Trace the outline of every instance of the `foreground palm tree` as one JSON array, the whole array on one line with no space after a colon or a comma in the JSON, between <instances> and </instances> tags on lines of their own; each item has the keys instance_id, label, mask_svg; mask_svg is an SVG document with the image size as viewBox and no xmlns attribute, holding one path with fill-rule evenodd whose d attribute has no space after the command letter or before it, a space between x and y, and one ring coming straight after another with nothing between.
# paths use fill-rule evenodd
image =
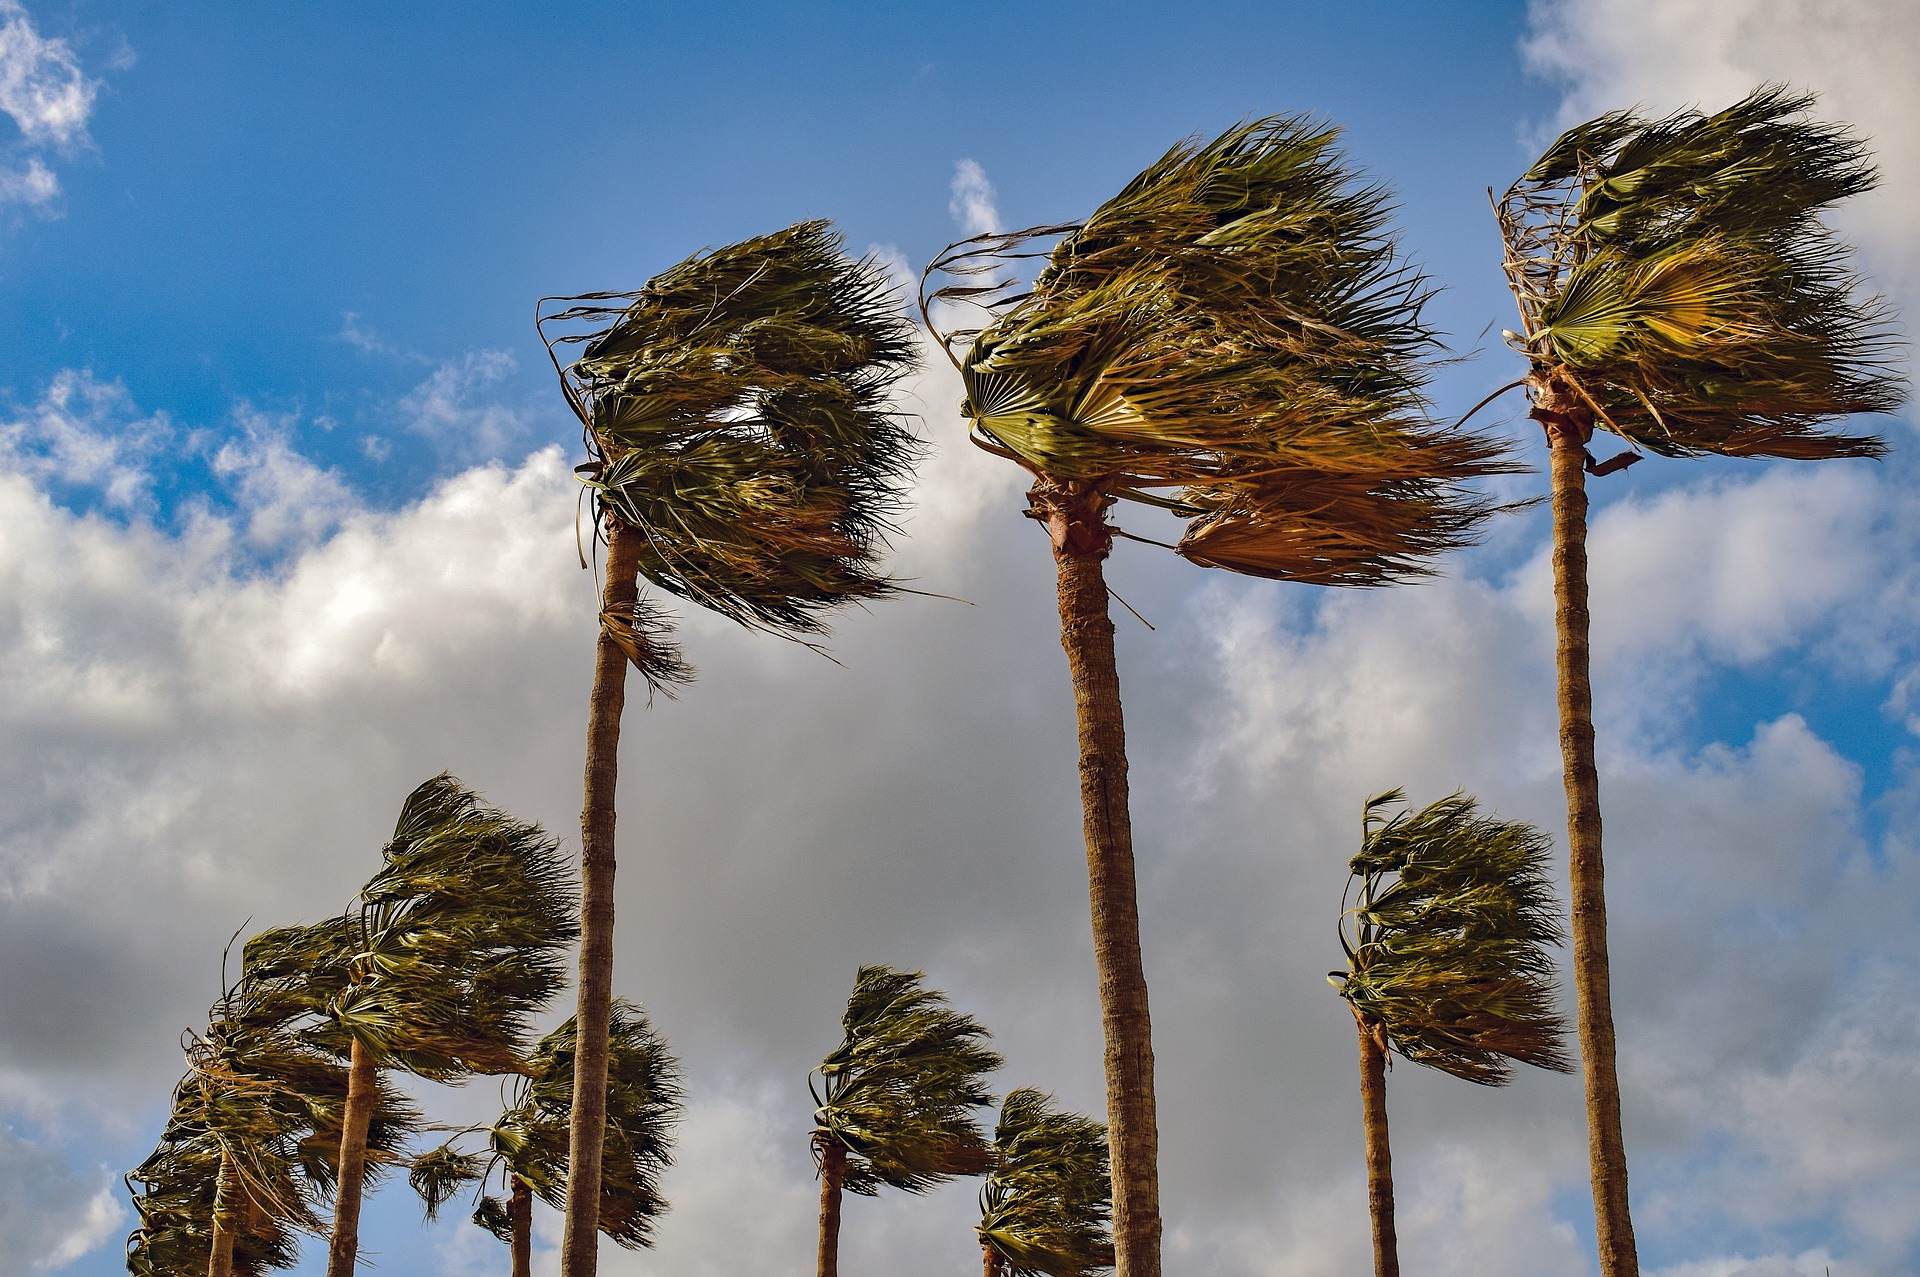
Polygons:
<instances>
[{"instance_id":1,"label":"foreground palm tree","mask_svg":"<svg viewBox=\"0 0 1920 1277\"><path fill-rule=\"evenodd\" d=\"M1114 1266L1114 1252L1110 1234L1111 1183L1104 1126L1078 1114L1054 1110L1050 1095L1025 1087L1006 1095L994 1136L994 1165L980 1194L982 1216L977 1232L984 1252L984 1277L1086 1277Z\"/></svg>"},{"instance_id":2,"label":"foreground palm tree","mask_svg":"<svg viewBox=\"0 0 1920 1277\"><path fill-rule=\"evenodd\" d=\"M1256 576L1326 585L1373 586L1424 573L1432 556L1469 543L1490 506L1461 492L1459 482L1509 468L1498 443L1430 424L1419 393L1436 340L1419 316L1428 288L1398 257L1383 191L1359 185L1334 148L1335 128L1300 117L1242 124L1211 143L1179 145L1081 223L976 238L952 247L928 268L961 281L921 296L930 329L937 303L985 305L988 325L944 334L965 384L974 442L1033 475L1027 515L1048 527L1057 568L1062 637L1074 685L1095 953L1102 1003L1119 1277L1158 1277L1160 1226L1155 1105L1147 990L1140 951L1123 722L1103 563L1117 534L1106 513L1118 498L1161 508L1189 521L1175 551L1192 562ZM1030 289L992 282L1036 240L1060 236Z\"/></svg>"},{"instance_id":3,"label":"foreground palm tree","mask_svg":"<svg viewBox=\"0 0 1920 1277\"><path fill-rule=\"evenodd\" d=\"M1637 1277L1615 1059L1588 648L1585 473L1596 468L1585 447L1598 426L1659 455L1809 458L1877 457L1885 445L1875 436L1838 433L1829 424L1845 414L1890 411L1902 401L1902 386L1889 368L1890 335L1882 305L1859 298L1845 248L1818 219L1825 208L1874 184L1866 146L1843 128L1807 119L1813 98L1765 87L1718 114L1682 113L1656 120L1616 111L1569 131L1507 193L1496 209L1506 245L1506 270L1524 325L1508 341L1529 360L1528 386L1551 452L1559 707L1570 842L1570 891L1578 1026L1586 1087L1592 1176L1602 1277Z\"/></svg>"},{"instance_id":4,"label":"foreground palm tree","mask_svg":"<svg viewBox=\"0 0 1920 1277\"><path fill-rule=\"evenodd\" d=\"M571 1018L540 1041L530 1057L528 1074L516 1079L512 1101L491 1125L464 1131L414 1159L408 1176L432 1220L442 1205L470 1184L484 1189L497 1171L504 1181L506 1199L482 1195L471 1218L510 1246L512 1277L529 1277L531 1260L532 1202L536 1198L564 1210L567 1194L567 1161L577 1039L575 1023ZM681 1112L678 1066L639 1008L617 997L612 1003L606 1123L598 1230L627 1249L652 1245L653 1221L668 1208L657 1179L672 1162L672 1130ZM485 1133L489 1145L486 1154L465 1153L458 1146L459 1135Z\"/></svg>"},{"instance_id":5,"label":"foreground palm tree","mask_svg":"<svg viewBox=\"0 0 1920 1277\"><path fill-rule=\"evenodd\" d=\"M1510 1079L1512 1060L1561 1072L1572 1071L1564 1049L1564 1024L1554 1010L1552 948L1565 939L1546 868L1551 840L1529 825L1480 815L1472 798L1458 793L1415 812L1402 810L1387 818L1382 811L1405 800L1398 790L1371 798L1364 807L1362 846L1349 864L1359 899L1343 912L1339 937L1349 966L1327 977L1349 1004L1358 1025L1369 1195L1376 1277L1399 1277L1385 1094L1387 1052L1483 1085L1502 1086Z\"/></svg>"},{"instance_id":6,"label":"foreground palm tree","mask_svg":"<svg viewBox=\"0 0 1920 1277\"><path fill-rule=\"evenodd\" d=\"M993 1103L983 1077L1001 1064L1000 1057L982 1044L989 1034L977 1021L948 1007L944 994L921 985L921 973L870 965L859 969L843 1021L844 1041L817 1069L823 1086L813 1092L817 1107L811 1143L820 1170L821 1192L818 1277L836 1277L842 1190L873 1196L882 1184L920 1194L959 1175L983 1174L992 1163L992 1151L970 1110Z\"/></svg>"},{"instance_id":7,"label":"foreground palm tree","mask_svg":"<svg viewBox=\"0 0 1920 1277\"><path fill-rule=\"evenodd\" d=\"M654 690L670 691L693 676L671 641L664 616L638 593L637 577L747 625L802 639L824 633L823 613L894 592L878 565L914 446L886 399L913 360L911 333L879 263L849 259L827 223L814 221L692 257L650 281L640 292L555 299L563 308L539 319L546 344L584 343L582 356L559 371L568 402L583 424L596 531L606 544L605 577L588 725L582 832L584 907L577 1017L580 1031L570 1166L583 1202L598 1198L609 1009L612 997L615 792L626 665L632 663ZM598 1259L593 1211L569 1209L563 1251L564 1277L593 1277ZM546 337L546 325L592 325L594 332Z\"/></svg>"},{"instance_id":8,"label":"foreground palm tree","mask_svg":"<svg viewBox=\"0 0 1920 1277\"><path fill-rule=\"evenodd\" d=\"M252 938L244 953L249 970L300 988L308 1009L305 1036L350 1062L327 1277L352 1277L358 1253L358 1225L367 1158L367 1137L382 1068L399 1068L430 1080L458 1083L475 1074L525 1072L529 1018L564 985L564 948L578 936L576 896L556 844L542 829L487 806L455 779L443 774L420 785L405 801L394 835L383 850L385 865L365 886L348 914L310 927L281 928Z\"/></svg>"}]
</instances>

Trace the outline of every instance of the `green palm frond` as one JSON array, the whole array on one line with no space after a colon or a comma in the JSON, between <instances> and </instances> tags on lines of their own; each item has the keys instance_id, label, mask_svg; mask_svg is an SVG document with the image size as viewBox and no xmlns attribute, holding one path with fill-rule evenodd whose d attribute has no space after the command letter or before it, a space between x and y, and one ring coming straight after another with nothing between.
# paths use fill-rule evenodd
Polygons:
<instances>
[{"instance_id":1,"label":"green palm frond","mask_svg":"<svg viewBox=\"0 0 1920 1277\"><path fill-rule=\"evenodd\" d=\"M1875 184L1866 144L1843 128L1807 118L1814 99L1773 85L1715 114L1684 112L1656 120L1615 112L1565 133L1503 199L1497 209L1507 248L1506 269L1526 327L1517 344L1539 371L1560 370L1589 402L1598 424L1662 455L1764 455L1807 459L1879 455L1885 445L1877 437L1839 433L1831 423L1849 414L1893 411L1904 400L1904 386L1891 367L1897 344L1884 303L1862 295L1846 249L1819 219L1826 208Z\"/></svg>"},{"instance_id":2,"label":"green palm frond","mask_svg":"<svg viewBox=\"0 0 1920 1277\"><path fill-rule=\"evenodd\" d=\"M1334 149L1337 129L1304 116L1250 121L1209 142L1178 145L1082 223L986 237L954 246L927 271L962 281L921 295L930 326L935 303L983 305L990 322L946 334L964 382L976 441L1041 475L1097 485L1105 493L1170 509L1190 520L1177 550L1196 563L1262 576L1335 585L1374 585L1419 574L1431 556L1469 543L1493 507L1461 486L1469 480L1515 468L1499 440L1431 424L1421 392L1438 339L1420 315L1431 288L1398 254L1384 191L1359 183ZM966 282L1037 254L1031 244L1060 235L1029 290Z\"/></svg>"},{"instance_id":3,"label":"green palm frond","mask_svg":"<svg viewBox=\"0 0 1920 1277\"><path fill-rule=\"evenodd\" d=\"M1083 1277L1113 1267L1114 1252L1110 1234L1111 1188L1105 1125L1077 1114L1054 1110L1050 1095L1025 1087L1006 1095L994 1136L995 1163L980 1194L982 1218L977 1230L983 1242L1002 1258L1011 1277Z\"/></svg>"},{"instance_id":4,"label":"green palm frond","mask_svg":"<svg viewBox=\"0 0 1920 1277\"><path fill-rule=\"evenodd\" d=\"M655 586L748 625L794 636L822 633L825 612L895 590L878 565L903 503L902 484L918 446L889 405L889 390L914 363L912 332L880 263L849 258L827 222L811 221L688 258L633 293L551 299L563 308L541 316L540 325L594 329L546 338L550 352L563 343L583 346L580 357L559 370L568 401L583 424L590 463L582 469L599 517L615 519L642 534L641 571ZM649 644L664 643L665 623L656 615L637 633Z\"/></svg>"},{"instance_id":5,"label":"green palm frond","mask_svg":"<svg viewBox=\"0 0 1920 1277\"><path fill-rule=\"evenodd\" d=\"M950 1008L943 993L923 986L920 972L902 972L886 966L860 967L843 1022L844 1041L818 1068L825 1094L816 1090L814 1144L832 1141L848 1151L845 1190L872 1196L882 1184L920 1194L956 1176L984 1173L993 1155L971 1110L993 1103L983 1080L1002 1060L983 1044L988 1032L974 1019Z\"/></svg>"},{"instance_id":6,"label":"green palm frond","mask_svg":"<svg viewBox=\"0 0 1920 1277\"><path fill-rule=\"evenodd\" d=\"M1502 1085L1510 1078L1510 1061L1568 1072L1563 1023L1554 1010L1552 947L1563 940L1563 931L1546 868L1551 839L1529 825L1479 814L1474 799L1458 793L1419 810L1384 814L1405 799L1395 790L1368 800L1364 814L1362 847L1350 862L1360 899L1342 918L1341 941L1349 967L1328 977L1364 1023L1377 1026L1392 1047L1406 1058L1484 1085Z\"/></svg>"}]
</instances>

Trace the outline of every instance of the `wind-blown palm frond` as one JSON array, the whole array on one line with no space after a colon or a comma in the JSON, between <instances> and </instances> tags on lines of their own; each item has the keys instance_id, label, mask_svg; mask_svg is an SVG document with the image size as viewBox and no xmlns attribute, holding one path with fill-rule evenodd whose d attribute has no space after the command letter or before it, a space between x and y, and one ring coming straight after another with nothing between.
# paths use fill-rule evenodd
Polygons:
<instances>
[{"instance_id":1,"label":"wind-blown palm frond","mask_svg":"<svg viewBox=\"0 0 1920 1277\"><path fill-rule=\"evenodd\" d=\"M1814 99L1773 85L1715 114L1683 112L1654 121L1617 111L1568 132L1507 193L1496 209L1507 245L1506 268L1526 330L1512 339L1540 372L1558 371L1569 379L1601 425L1654 452L1674 456L1708 453L1809 459L1880 455L1879 438L1835 432L1832 420L1853 413L1892 411L1905 395L1890 365L1896 345L1884 303L1862 296L1844 245L1819 221L1824 209L1876 183L1865 143L1842 127L1806 118Z\"/></svg>"},{"instance_id":2,"label":"wind-blown palm frond","mask_svg":"<svg viewBox=\"0 0 1920 1277\"><path fill-rule=\"evenodd\" d=\"M1555 1012L1550 949L1564 934L1545 866L1552 841L1530 825L1480 815L1472 798L1459 793L1416 811L1382 812L1405 798L1396 790L1366 803L1362 847L1350 863L1360 897L1343 919L1341 938L1350 966L1328 977L1344 999L1405 1058L1487 1086L1509 1081L1511 1061L1568 1072L1563 1022Z\"/></svg>"},{"instance_id":3,"label":"wind-blown palm frond","mask_svg":"<svg viewBox=\"0 0 1920 1277\"><path fill-rule=\"evenodd\" d=\"M815 1149L831 1141L848 1153L845 1190L872 1196L882 1184L921 1194L958 1175L982 1174L992 1163L992 1152L971 1110L993 1103L983 1080L1002 1060L982 1043L990 1035L978 1022L948 1006L944 993L923 986L921 973L870 965L859 969L843 1023L844 1041L818 1068L825 1094L815 1091Z\"/></svg>"},{"instance_id":4,"label":"wind-blown palm frond","mask_svg":"<svg viewBox=\"0 0 1920 1277\"><path fill-rule=\"evenodd\" d=\"M1025 1087L1006 1095L994 1136L995 1165L980 1193L982 1216L977 1232L1012 1277L1083 1277L1113 1267L1114 1252L1110 1234L1111 1193L1105 1127L1100 1123L1074 1113L1055 1111L1050 1095Z\"/></svg>"},{"instance_id":5,"label":"wind-blown palm frond","mask_svg":"<svg viewBox=\"0 0 1920 1277\"><path fill-rule=\"evenodd\" d=\"M877 566L901 503L901 484L917 446L888 404L888 392L913 363L912 334L879 262L849 259L827 222L811 221L688 258L633 293L551 299L563 308L541 317L541 326L592 324L596 331L547 338L550 351L563 342L583 345L581 357L559 370L569 402L584 425L590 463L582 468L599 517L616 519L644 536L639 570L658 587L746 624L794 636L823 632L822 614L838 606L885 595L895 588ZM664 632L658 617L635 629L651 644Z\"/></svg>"},{"instance_id":6,"label":"wind-blown palm frond","mask_svg":"<svg viewBox=\"0 0 1920 1277\"><path fill-rule=\"evenodd\" d=\"M1039 228L957 244L928 268L964 281L922 295L923 314L942 302L984 305L992 322L947 334L949 348L965 343L961 370L976 442L1044 476L1097 485L1101 492L1168 508L1190 521L1177 549L1193 562L1258 576L1334 585L1375 585L1419 574L1432 556L1469 543L1493 507L1462 489L1463 481L1513 468L1500 441L1430 423L1421 390L1438 341L1421 317L1429 285L1397 255L1384 191L1358 183L1334 150L1337 129L1303 116L1245 123L1211 142L1179 144L1081 224ZM1037 253L1029 244L1065 232L1028 291L963 282Z\"/></svg>"}]
</instances>

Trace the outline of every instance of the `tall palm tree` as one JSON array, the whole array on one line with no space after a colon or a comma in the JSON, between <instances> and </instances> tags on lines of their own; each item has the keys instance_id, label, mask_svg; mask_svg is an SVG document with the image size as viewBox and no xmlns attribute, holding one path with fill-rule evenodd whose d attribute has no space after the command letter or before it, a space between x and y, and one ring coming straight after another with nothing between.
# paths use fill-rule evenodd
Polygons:
<instances>
[{"instance_id":1,"label":"tall palm tree","mask_svg":"<svg viewBox=\"0 0 1920 1277\"><path fill-rule=\"evenodd\" d=\"M861 966L843 1020L844 1042L819 1065L820 1088L809 1081L817 1105L811 1143L822 1181L818 1277L836 1277L842 1190L872 1196L883 1185L921 1194L956 1176L982 1174L992 1164L992 1151L971 1110L993 1103L983 1077L1001 1064L1001 1058L983 1044L988 1031L971 1017L950 1008L944 994L923 986L920 972L901 972L886 966Z\"/></svg>"},{"instance_id":2,"label":"tall palm tree","mask_svg":"<svg viewBox=\"0 0 1920 1277\"><path fill-rule=\"evenodd\" d=\"M385 863L345 915L313 926L281 928L254 937L245 948L245 962L259 977L283 980L307 1001L306 1037L349 1061L349 1086L343 1116L328 1277L350 1277L355 1267L369 1128L381 1068L399 1068L434 1081L459 1082L475 1074L525 1072L529 1020L564 984L564 948L578 936L576 896L558 845L543 830L484 804L452 776L441 774L411 792L383 854Z\"/></svg>"},{"instance_id":3,"label":"tall palm tree","mask_svg":"<svg viewBox=\"0 0 1920 1277\"><path fill-rule=\"evenodd\" d=\"M895 591L878 566L915 444L887 403L891 385L913 365L911 330L878 262L849 259L827 222L813 221L688 258L636 292L543 300L539 324L551 355L558 344L582 343L581 357L564 367L553 357L568 402L583 424L588 462L580 468L593 499L595 527L607 550L588 727L582 831L584 910L577 1011L580 1033L570 1164L582 1201L597 1201L612 982L615 792L626 665L632 663L652 689L669 692L691 678L659 609L639 594L637 577L742 623L806 641L825 632L824 613ZM593 1277L598 1260L593 1212L569 1209L563 1251L564 1277Z\"/></svg>"},{"instance_id":4,"label":"tall palm tree","mask_svg":"<svg viewBox=\"0 0 1920 1277\"><path fill-rule=\"evenodd\" d=\"M1551 452L1559 708L1569 828L1571 913L1578 1030L1584 1066L1593 1188L1603 1277L1637 1277L1615 1061L1588 646L1585 472L1603 473L1626 457L1595 467L1586 446L1598 426L1658 455L1829 458L1879 456L1880 438L1831 429L1837 417L1898 407L1904 389L1889 367L1891 335L1883 305L1860 297L1846 247L1820 222L1821 211L1876 181L1866 146L1844 128L1808 119L1813 98L1766 86L1715 115L1688 111L1653 121L1625 111L1606 114L1563 134L1495 206L1523 330L1507 339L1530 362L1526 383Z\"/></svg>"},{"instance_id":5,"label":"tall palm tree","mask_svg":"<svg viewBox=\"0 0 1920 1277\"><path fill-rule=\"evenodd\" d=\"M512 1100L493 1124L463 1132L414 1158L408 1177L433 1219L442 1205L470 1184L485 1188L497 1170L504 1180L506 1199L481 1196L472 1218L510 1246L513 1277L530 1274L532 1201L536 1198L564 1210L567 1193L567 1161L577 1037L572 1018L540 1041L530 1057L528 1074L514 1079ZM677 1064L638 1006L618 997L612 1002L607 1113L598 1229L627 1249L652 1245L653 1221L668 1208L657 1180L672 1161L672 1129L681 1114L681 1093ZM486 1154L465 1153L457 1146L460 1134L486 1134Z\"/></svg>"},{"instance_id":6,"label":"tall palm tree","mask_svg":"<svg viewBox=\"0 0 1920 1277\"><path fill-rule=\"evenodd\" d=\"M1552 840L1529 825L1480 815L1472 798L1458 793L1417 811L1383 812L1405 798L1399 789L1370 798L1363 809L1362 842L1349 866L1359 899L1342 913L1340 936L1349 966L1328 976L1352 1011L1358 1026L1369 1194L1376 1277L1399 1277L1385 1093L1387 1052L1485 1086L1505 1085L1514 1061L1562 1072L1572 1071L1564 1049L1564 1023L1554 1011L1552 947L1565 940L1546 867Z\"/></svg>"},{"instance_id":7,"label":"tall palm tree","mask_svg":"<svg viewBox=\"0 0 1920 1277\"><path fill-rule=\"evenodd\" d=\"M1054 1110L1050 1095L1024 1087L1006 1095L994 1136L994 1165L980 1193L982 1217L977 1230L984 1253L984 1277L1089 1277L1114 1266L1114 1251L1110 1234L1111 1187L1105 1128L1099 1123L1075 1113Z\"/></svg>"},{"instance_id":8,"label":"tall palm tree","mask_svg":"<svg viewBox=\"0 0 1920 1277\"><path fill-rule=\"evenodd\" d=\"M1420 392L1436 338L1420 317L1428 287L1398 256L1384 191L1359 184L1334 147L1337 129L1303 117L1243 123L1212 142L1179 144L1083 222L975 238L952 247L928 268L959 281L921 296L930 329L937 303L984 305L987 326L943 335L965 385L973 442L1024 467L1034 478L1026 514L1047 526L1056 563L1062 633L1075 693L1095 953L1102 1003L1119 1277L1158 1277L1160 1226L1155 1105L1147 990L1140 951L1123 722L1103 563L1117 534L1106 514L1119 498L1170 511L1188 522L1175 551L1192 562L1260 577L1339 586L1374 586L1425 573L1431 557L1468 543L1491 506L1462 492L1461 481L1509 468L1500 444L1428 422ZM1058 235L1032 286L1021 290L1001 273Z\"/></svg>"}]
</instances>

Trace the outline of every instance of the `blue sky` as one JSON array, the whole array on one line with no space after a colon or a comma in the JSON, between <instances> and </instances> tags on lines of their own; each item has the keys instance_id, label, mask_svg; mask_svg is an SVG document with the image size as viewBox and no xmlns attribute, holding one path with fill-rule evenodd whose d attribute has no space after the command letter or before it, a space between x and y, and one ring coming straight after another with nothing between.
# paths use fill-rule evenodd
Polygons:
<instances>
[{"instance_id":1,"label":"blue sky","mask_svg":"<svg viewBox=\"0 0 1920 1277\"><path fill-rule=\"evenodd\" d=\"M1013 227L1080 215L1176 140L1266 113L1312 112L1342 124L1349 160L1396 193L1407 252L1444 287L1432 312L1463 358L1435 379L1435 413L1452 416L1516 373L1497 331L1512 322L1486 201L1560 124L1613 105L1721 105L1763 78L1805 84L1876 140L1887 187L1842 216L1870 285L1913 314L1920 284L1911 210L1920 196L1920 20L1895 0L1859 0L1839 11L1750 0L1538 0L1532 4L640 4L176 5L0 0L0 353L0 925L0 1249L33 1272L114 1273L129 1219L117 1177L152 1146L185 1027L202 1017L227 933L337 910L367 874L400 796L443 766L565 837L574 822L592 598L571 541L576 436L530 324L538 295L632 286L695 250L815 216L912 272L965 229L955 178L977 165L976 212ZM1673 1277L1892 1277L1917 1263L1920 849L1913 735L1920 718L1920 529L1908 417L1886 422L1893 459L1813 468L1650 461L1595 485L1596 664L1630 1148L1647 1269ZM692 1102L659 1252L605 1259L609 1273L805 1272L811 1195L803 1073L835 1038L836 1005L859 962L918 966L996 1029L1010 1075L1091 1111L1101 1100L1064 696L1045 559L1018 513L1018 479L962 445L952 378L932 368L906 391L933 444L901 571L974 607L905 599L843 622L832 665L696 615L684 627L702 682L633 726L624 790L621 991L646 1002L687 1063ZM1473 790L1506 813L1558 828L1544 517L1515 515L1433 586L1344 596L1221 578L1133 546L1114 558L1115 586L1161 628L1121 630L1163 1094L1170 1272L1335 1274L1365 1262L1364 1198L1345 1015L1321 984L1352 815L1367 792ZM1408 1263L1494 1277L1591 1272L1577 1085L1538 1077L1491 1095L1405 1068L1392 1081ZM849 1208L847 1273L974 1271L968 1189ZM423 1231L402 1189L375 1197L367 1233L387 1272L505 1272L495 1243L458 1222ZM470 1117L493 1095L486 1083L431 1102Z\"/></svg>"}]
</instances>

